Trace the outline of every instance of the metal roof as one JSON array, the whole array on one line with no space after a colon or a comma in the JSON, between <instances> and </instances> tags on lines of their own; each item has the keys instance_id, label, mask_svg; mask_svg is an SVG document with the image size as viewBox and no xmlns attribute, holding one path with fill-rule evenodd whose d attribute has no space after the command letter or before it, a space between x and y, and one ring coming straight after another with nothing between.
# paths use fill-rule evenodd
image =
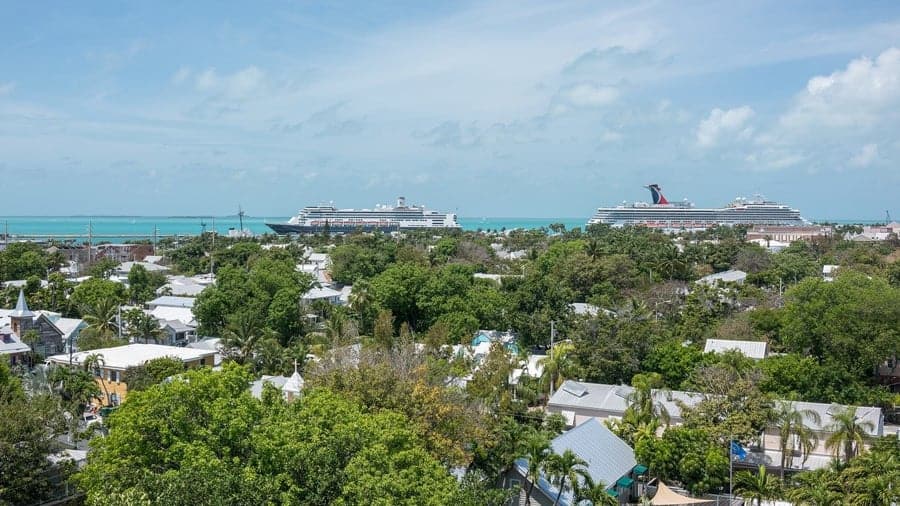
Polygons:
<instances>
[{"instance_id":1,"label":"metal roof","mask_svg":"<svg viewBox=\"0 0 900 506\"><path fill-rule=\"evenodd\" d=\"M767 355L767 343L763 341L749 341L735 340L713 339L707 339L705 344L704 353L721 353L731 350L736 350L749 358L758 359L764 359Z\"/></svg>"},{"instance_id":2,"label":"metal roof","mask_svg":"<svg viewBox=\"0 0 900 506\"><path fill-rule=\"evenodd\" d=\"M547 407L562 411L586 410L606 413L612 416L622 416L628 406L627 396L635 390L631 386L588 383L568 380L551 396ZM691 407L706 398L706 394L692 392L660 390L655 389L652 393L655 400L666 408L673 422L679 422L681 418L680 403ZM848 407L843 405L806 402L790 402L796 410L809 410L818 414L821 422L817 424L811 416L806 418L805 425L811 429L823 432L829 432L829 427L833 422L833 414ZM884 418L880 407L857 407L856 414L859 420L872 423L872 429L866 431L869 435L880 436L884 434ZM576 395L583 391L587 391L582 395Z\"/></svg>"},{"instance_id":3,"label":"metal roof","mask_svg":"<svg viewBox=\"0 0 900 506\"><path fill-rule=\"evenodd\" d=\"M637 464L633 449L624 441L619 438L601 422L595 418L591 418L580 425L562 434L550 443L554 453L561 454L567 449L571 450L588 463L587 467L588 473L595 482L603 481L608 487L616 483L618 479L629 474L633 467Z\"/></svg>"},{"instance_id":4,"label":"metal roof","mask_svg":"<svg viewBox=\"0 0 900 506\"><path fill-rule=\"evenodd\" d=\"M192 308L196 299L191 297L167 296L160 296L153 300L148 302L148 306L165 307Z\"/></svg>"},{"instance_id":5,"label":"metal roof","mask_svg":"<svg viewBox=\"0 0 900 506\"><path fill-rule=\"evenodd\" d=\"M83 360L91 354L103 354L104 368L111 369L124 370L130 367L141 365L150 360L165 357L173 357L186 362L190 362L214 355L214 351L194 349L190 348L149 344L132 344L123 346L78 352L72 355L73 364L80 366ZM60 354L47 358L51 362L64 365L69 363L70 356L66 354Z\"/></svg>"},{"instance_id":6,"label":"metal roof","mask_svg":"<svg viewBox=\"0 0 900 506\"><path fill-rule=\"evenodd\" d=\"M741 282L745 280L747 276L746 272L739 270L729 270L722 272L716 273L705 276L699 279L697 283L712 285L719 281L726 282Z\"/></svg>"}]
</instances>

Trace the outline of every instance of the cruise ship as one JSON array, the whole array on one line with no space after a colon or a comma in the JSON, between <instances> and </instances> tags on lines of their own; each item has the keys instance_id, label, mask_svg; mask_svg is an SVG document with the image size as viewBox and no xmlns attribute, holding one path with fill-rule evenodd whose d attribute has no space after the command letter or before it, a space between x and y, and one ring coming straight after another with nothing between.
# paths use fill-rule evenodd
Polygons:
<instances>
[{"instance_id":1,"label":"cruise ship","mask_svg":"<svg viewBox=\"0 0 900 506\"><path fill-rule=\"evenodd\" d=\"M651 184L645 187L651 191L653 203L638 202L621 204L615 207L600 207L587 224L607 224L617 227L632 225L639 225L666 230L702 230L718 225L732 226L737 225L804 225L809 223L800 214L798 210L786 205L766 200L759 195L751 199L737 198L730 204L721 208L697 208L690 201L670 202L664 197L659 184Z\"/></svg>"},{"instance_id":2,"label":"cruise ship","mask_svg":"<svg viewBox=\"0 0 900 506\"><path fill-rule=\"evenodd\" d=\"M281 234L304 234L328 232L333 233L348 233L356 231L376 231L389 232L405 230L430 229L460 229L456 214L428 210L423 206L407 205L404 197L399 197L395 206L378 205L373 209L338 209L331 205L307 206L286 223L265 223L275 232Z\"/></svg>"}]
</instances>

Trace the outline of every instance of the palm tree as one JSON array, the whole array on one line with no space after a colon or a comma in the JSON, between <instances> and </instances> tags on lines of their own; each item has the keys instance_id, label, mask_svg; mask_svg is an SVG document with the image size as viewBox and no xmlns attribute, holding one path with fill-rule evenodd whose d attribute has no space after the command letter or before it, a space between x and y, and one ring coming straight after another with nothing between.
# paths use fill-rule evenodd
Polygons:
<instances>
[{"instance_id":1,"label":"palm tree","mask_svg":"<svg viewBox=\"0 0 900 506\"><path fill-rule=\"evenodd\" d=\"M856 413L857 407L848 407L843 410L832 414L832 423L828 426L828 430L832 434L825 440L825 447L833 452L838 459L843 453L844 462L848 463L854 456L861 452L868 432L874 431L874 424L869 421L859 421Z\"/></svg>"},{"instance_id":2,"label":"palm tree","mask_svg":"<svg viewBox=\"0 0 900 506\"><path fill-rule=\"evenodd\" d=\"M92 375L83 370L60 366L52 368L49 376L49 380L64 401L73 407L82 411L84 407L92 399L97 398L100 393L100 389L97 384Z\"/></svg>"},{"instance_id":3,"label":"palm tree","mask_svg":"<svg viewBox=\"0 0 900 506\"><path fill-rule=\"evenodd\" d=\"M230 317L222 338L222 343L227 352L234 360L240 364L246 363L247 359L251 357L258 342L266 333L256 318L249 311L244 311Z\"/></svg>"},{"instance_id":4,"label":"palm tree","mask_svg":"<svg viewBox=\"0 0 900 506\"><path fill-rule=\"evenodd\" d=\"M98 338L106 338L111 337L118 332L117 316L119 309L118 301L112 298L103 298L98 300L91 304L87 304L81 307L82 318L88 326L82 332Z\"/></svg>"},{"instance_id":5,"label":"palm tree","mask_svg":"<svg viewBox=\"0 0 900 506\"><path fill-rule=\"evenodd\" d=\"M575 348L571 343L560 343L550 350L550 355L540 360L539 363L543 368L542 374L540 379L542 388L546 389L549 387L551 393L560 387L564 381L576 375L575 364L568 356L570 352Z\"/></svg>"},{"instance_id":6,"label":"palm tree","mask_svg":"<svg viewBox=\"0 0 900 506\"><path fill-rule=\"evenodd\" d=\"M156 319L137 308L126 319L129 323L129 336L136 342L143 339L146 344L151 339L155 342L161 341L165 336L165 331L159 325Z\"/></svg>"},{"instance_id":7,"label":"palm tree","mask_svg":"<svg viewBox=\"0 0 900 506\"><path fill-rule=\"evenodd\" d=\"M528 489L526 493L525 504L529 504L530 497L533 491L534 483L539 479L539 474L551 452L549 440L542 434L538 432L532 432L524 439L521 456L528 460L527 474L525 478L529 483Z\"/></svg>"},{"instance_id":8,"label":"palm tree","mask_svg":"<svg viewBox=\"0 0 900 506\"><path fill-rule=\"evenodd\" d=\"M653 388L662 384L662 378L658 373L636 374L632 380L633 390L627 397L629 407L625 410L632 412L631 416L636 426L645 425L660 421L667 426L672 418L661 401L656 400L653 394Z\"/></svg>"},{"instance_id":9,"label":"palm tree","mask_svg":"<svg viewBox=\"0 0 900 506\"><path fill-rule=\"evenodd\" d=\"M827 469L822 469L816 471L801 473L794 478L796 486L787 493L787 499L800 505L815 506L837 506L843 504L845 494L841 491L837 482L839 475Z\"/></svg>"},{"instance_id":10,"label":"palm tree","mask_svg":"<svg viewBox=\"0 0 900 506\"><path fill-rule=\"evenodd\" d=\"M94 371L98 371L102 380L102 370L105 365L105 359L102 353L91 353L86 356L82 364L83 369L93 375L96 375ZM109 392L105 381L101 381L104 393L108 403L109 399Z\"/></svg>"},{"instance_id":11,"label":"palm tree","mask_svg":"<svg viewBox=\"0 0 900 506\"><path fill-rule=\"evenodd\" d=\"M575 491L575 505L586 500L591 502L592 506L619 506L619 500L609 494L607 484L601 480L595 483L589 474L586 473L582 475L583 480L581 484L576 486Z\"/></svg>"},{"instance_id":12,"label":"palm tree","mask_svg":"<svg viewBox=\"0 0 900 506\"><path fill-rule=\"evenodd\" d=\"M41 340L40 333L34 329L30 329L23 333L22 338L23 342L29 345L30 349L30 366L33 367L36 359L36 346Z\"/></svg>"},{"instance_id":13,"label":"palm tree","mask_svg":"<svg viewBox=\"0 0 900 506\"><path fill-rule=\"evenodd\" d=\"M585 251L592 260L596 260L602 253L602 246L600 242L597 238L592 238L588 240L585 246Z\"/></svg>"},{"instance_id":14,"label":"palm tree","mask_svg":"<svg viewBox=\"0 0 900 506\"><path fill-rule=\"evenodd\" d=\"M773 499L778 497L780 489L780 483L777 478L766 472L765 466L759 465L757 475L746 471L738 473L735 477L735 491L746 499L755 500L757 506L761 505L763 500Z\"/></svg>"},{"instance_id":15,"label":"palm tree","mask_svg":"<svg viewBox=\"0 0 900 506\"><path fill-rule=\"evenodd\" d=\"M784 401L778 403L773 424L779 431L779 446L781 453L781 476L783 480L785 468L793 463L793 452L795 448L792 439L796 438L802 454L804 464L818 443L818 438L814 431L805 425L804 420L809 419L817 425L821 423L821 418L817 412L807 409L795 409L793 403ZM787 458L790 451L791 457Z\"/></svg>"},{"instance_id":16,"label":"palm tree","mask_svg":"<svg viewBox=\"0 0 900 506\"><path fill-rule=\"evenodd\" d=\"M552 454L546 459L545 468L552 481L558 488L558 493L553 505L555 506L558 504L563 492L569 483L573 484L577 486L579 477L584 477L587 473L586 469L587 463L579 457L570 449L566 449L562 454Z\"/></svg>"}]
</instances>

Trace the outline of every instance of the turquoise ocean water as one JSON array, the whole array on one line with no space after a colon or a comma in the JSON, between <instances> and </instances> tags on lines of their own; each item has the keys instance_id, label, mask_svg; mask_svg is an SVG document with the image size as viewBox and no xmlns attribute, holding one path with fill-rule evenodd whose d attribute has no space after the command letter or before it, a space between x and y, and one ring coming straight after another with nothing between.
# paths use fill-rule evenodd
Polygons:
<instances>
[{"instance_id":1,"label":"turquoise ocean water","mask_svg":"<svg viewBox=\"0 0 900 506\"><path fill-rule=\"evenodd\" d=\"M196 235L205 230L210 231L214 229L221 234L226 234L230 228L239 229L239 220L237 216L211 217L155 217L141 216L89 217L85 216L49 217L10 216L0 218L0 235L7 230L12 237L23 236L61 235L86 237L90 226L95 241L109 240L114 241L127 240L117 236L128 235L152 238L155 229L160 236L183 235ZM554 223L564 223L567 229L584 226L588 218L460 218L459 222L465 230L494 230L518 228L534 229L548 226ZM243 226L257 235L272 231L264 224L268 222L286 222L289 217L252 217L244 216Z\"/></svg>"},{"instance_id":2,"label":"turquoise ocean water","mask_svg":"<svg viewBox=\"0 0 900 506\"><path fill-rule=\"evenodd\" d=\"M89 225L92 229L94 241L124 241L129 239L115 236L135 236L130 239L152 238L156 229L159 236L184 235L195 235L204 230L210 231L214 229L221 234L226 234L229 229L239 227L238 216L208 217L159 217L137 216L94 217L82 216L56 217L0 216L0 235L7 229L11 236L70 235L75 240L82 240L87 237ZM476 218L459 218L459 222L465 230L537 229L555 223L563 223L567 229L585 226L588 218L544 218L486 217ZM256 234L272 232L264 223L288 221L288 217L250 217L244 216L243 226ZM840 223L872 223L862 220L827 220Z\"/></svg>"}]
</instances>

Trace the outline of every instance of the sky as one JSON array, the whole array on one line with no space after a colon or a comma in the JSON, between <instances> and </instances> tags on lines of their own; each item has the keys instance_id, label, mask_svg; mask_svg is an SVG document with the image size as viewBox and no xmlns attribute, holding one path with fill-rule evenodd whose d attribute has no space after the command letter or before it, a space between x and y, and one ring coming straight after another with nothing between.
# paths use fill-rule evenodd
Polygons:
<instances>
[{"instance_id":1,"label":"sky","mask_svg":"<svg viewBox=\"0 0 900 506\"><path fill-rule=\"evenodd\" d=\"M234 213L239 205L254 216L289 216L305 205L332 202L339 207L371 207L405 195L408 201L467 217L589 217L597 207L650 198L643 185L659 183L669 200L690 199L699 206L718 206L757 193L800 209L806 218L875 220L900 211L900 2L763 1L755 2L654 1L320 2L282 1L0 2L0 215L201 215Z\"/></svg>"}]
</instances>

